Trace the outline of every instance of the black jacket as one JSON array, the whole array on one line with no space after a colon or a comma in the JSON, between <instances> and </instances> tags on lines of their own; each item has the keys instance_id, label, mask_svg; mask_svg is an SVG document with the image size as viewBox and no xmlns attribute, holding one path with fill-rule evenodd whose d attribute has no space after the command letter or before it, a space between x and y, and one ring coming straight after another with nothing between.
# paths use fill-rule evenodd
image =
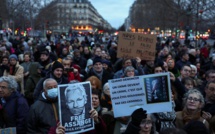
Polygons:
<instances>
[{"instance_id":1,"label":"black jacket","mask_svg":"<svg viewBox=\"0 0 215 134\"><path fill-rule=\"evenodd\" d=\"M41 95L40 95L39 99L31 106L28 117L27 124L27 134L34 134L39 133L44 134L48 134L49 131L51 127L55 127L57 123L55 116L55 114L54 110L53 105L55 106L57 115L58 115L58 102L57 100L53 101L50 101L46 99Z\"/></svg>"}]
</instances>

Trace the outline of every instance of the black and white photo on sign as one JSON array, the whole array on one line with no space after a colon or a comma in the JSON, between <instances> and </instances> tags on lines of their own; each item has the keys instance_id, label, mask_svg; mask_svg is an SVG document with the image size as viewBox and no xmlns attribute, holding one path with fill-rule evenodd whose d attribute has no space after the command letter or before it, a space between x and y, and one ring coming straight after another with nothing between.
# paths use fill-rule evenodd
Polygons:
<instances>
[{"instance_id":1,"label":"black and white photo on sign","mask_svg":"<svg viewBox=\"0 0 215 134\"><path fill-rule=\"evenodd\" d=\"M88 131L94 129L94 122L92 118L90 118L90 113L88 112L92 109L91 90L91 86L89 82L83 82L81 83L77 83L61 85L58 86L59 98L59 111L60 121L63 127L64 126L66 129L65 133L79 133Z\"/></svg>"},{"instance_id":2,"label":"black and white photo on sign","mask_svg":"<svg viewBox=\"0 0 215 134\"><path fill-rule=\"evenodd\" d=\"M144 84L146 92L146 96L147 104L154 103L164 102L168 102L169 100L168 82L167 76L158 76L156 77L152 77L144 78Z\"/></svg>"}]
</instances>

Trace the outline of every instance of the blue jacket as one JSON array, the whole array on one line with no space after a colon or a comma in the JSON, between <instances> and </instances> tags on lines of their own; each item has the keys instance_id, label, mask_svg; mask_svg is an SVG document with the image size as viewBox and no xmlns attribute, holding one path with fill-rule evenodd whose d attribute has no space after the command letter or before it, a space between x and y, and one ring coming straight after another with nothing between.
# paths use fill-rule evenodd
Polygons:
<instances>
[{"instance_id":1,"label":"blue jacket","mask_svg":"<svg viewBox=\"0 0 215 134\"><path fill-rule=\"evenodd\" d=\"M10 97L4 98L4 102L2 101L3 108L5 113L7 122L5 122L5 127L16 127L17 134L25 134L26 132L26 126L25 128L26 122L26 118L28 114L29 110L29 108L28 104L26 100L21 94L16 91L15 92L11 92L13 93L9 96Z\"/></svg>"}]
</instances>

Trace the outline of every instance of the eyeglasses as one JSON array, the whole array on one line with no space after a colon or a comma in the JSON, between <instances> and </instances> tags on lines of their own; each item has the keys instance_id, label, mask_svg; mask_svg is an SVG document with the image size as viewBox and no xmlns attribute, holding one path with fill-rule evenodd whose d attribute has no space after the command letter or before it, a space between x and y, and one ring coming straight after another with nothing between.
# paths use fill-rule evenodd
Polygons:
<instances>
[{"instance_id":1,"label":"eyeglasses","mask_svg":"<svg viewBox=\"0 0 215 134\"><path fill-rule=\"evenodd\" d=\"M4 86L0 86L0 89L3 89L4 90L8 88L9 87Z\"/></svg>"},{"instance_id":2,"label":"eyeglasses","mask_svg":"<svg viewBox=\"0 0 215 134\"><path fill-rule=\"evenodd\" d=\"M200 99L189 97L188 96L187 100L196 102L200 102Z\"/></svg>"},{"instance_id":3,"label":"eyeglasses","mask_svg":"<svg viewBox=\"0 0 215 134\"><path fill-rule=\"evenodd\" d=\"M152 121L150 120L142 120L141 123L143 125L151 125L152 123Z\"/></svg>"}]
</instances>

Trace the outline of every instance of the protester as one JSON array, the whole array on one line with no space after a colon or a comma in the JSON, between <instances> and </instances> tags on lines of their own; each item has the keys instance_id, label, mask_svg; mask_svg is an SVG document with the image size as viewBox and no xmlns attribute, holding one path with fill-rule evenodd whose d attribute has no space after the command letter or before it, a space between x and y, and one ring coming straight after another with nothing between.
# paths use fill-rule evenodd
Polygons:
<instances>
[{"instance_id":1,"label":"protester","mask_svg":"<svg viewBox=\"0 0 215 134\"><path fill-rule=\"evenodd\" d=\"M189 90L185 95L184 100L184 107L182 111L176 113L176 127L178 128L182 128L191 121L193 120L197 121L201 121L207 128L209 128L209 124L208 123L205 119L201 117L201 109L204 105L204 100L203 96L198 90L194 89L193 90Z\"/></svg>"},{"instance_id":2,"label":"protester","mask_svg":"<svg viewBox=\"0 0 215 134\"><path fill-rule=\"evenodd\" d=\"M18 84L15 80L14 78L10 77L2 76L4 77L0 77L0 96L1 100L0 102L1 110L2 114L0 114L0 123L2 127L2 128L15 127L16 127L16 130L17 134L25 134L26 132L26 126L25 128L26 118L27 116L29 111L29 107L26 100L25 99L18 91L17 93Z\"/></svg>"},{"instance_id":3,"label":"protester","mask_svg":"<svg viewBox=\"0 0 215 134\"><path fill-rule=\"evenodd\" d=\"M24 70L22 66L20 65L19 64L17 56L14 54L13 54L9 56L10 70L5 70L3 74L5 76L13 77L16 81L18 83L18 87L17 91L21 93L22 94L24 94L24 82L23 78L24 74Z\"/></svg>"}]
</instances>

